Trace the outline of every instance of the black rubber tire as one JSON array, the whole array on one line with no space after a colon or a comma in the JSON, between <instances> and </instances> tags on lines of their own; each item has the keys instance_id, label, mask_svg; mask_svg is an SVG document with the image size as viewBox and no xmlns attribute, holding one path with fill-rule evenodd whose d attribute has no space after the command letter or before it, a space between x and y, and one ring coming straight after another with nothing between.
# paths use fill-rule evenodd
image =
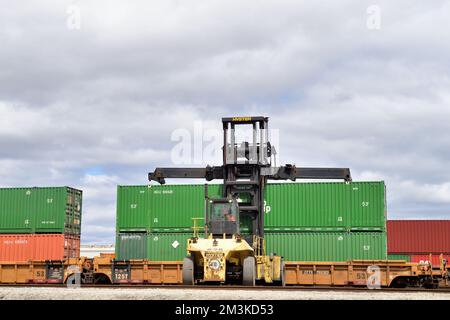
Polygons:
<instances>
[{"instance_id":1,"label":"black rubber tire","mask_svg":"<svg viewBox=\"0 0 450 320\"><path fill-rule=\"evenodd\" d=\"M256 271L256 267L255 258L251 256L249 256L243 259L243 278L242 285L247 286L255 286Z\"/></svg>"},{"instance_id":2,"label":"black rubber tire","mask_svg":"<svg viewBox=\"0 0 450 320\"><path fill-rule=\"evenodd\" d=\"M183 261L182 277L182 281L184 285L194 285L194 262L192 258L193 257L185 257Z\"/></svg>"}]
</instances>

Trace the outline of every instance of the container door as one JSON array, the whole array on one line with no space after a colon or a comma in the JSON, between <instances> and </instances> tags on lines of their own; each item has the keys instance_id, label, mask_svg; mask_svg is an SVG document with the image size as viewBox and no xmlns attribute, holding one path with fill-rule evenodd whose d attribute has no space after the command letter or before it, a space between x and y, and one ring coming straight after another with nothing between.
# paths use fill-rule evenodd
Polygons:
<instances>
[{"instance_id":1,"label":"container door","mask_svg":"<svg viewBox=\"0 0 450 320\"><path fill-rule=\"evenodd\" d=\"M118 260L143 259L147 259L147 237L146 233L122 233L118 235L118 249L116 253Z\"/></svg>"},{"instance_id":2,"label":"container door","mask_svg":"<svg viewBox=\"0 0 450 320\"><path fill-rule=\"evenodd\" d=\"M82 192L78 190L74 190L74 196L75 200L73 206L73 218L72 222L73 224L74 234L79 235L81 234L81 230L82 210Z\"/></svg>"},{"instance_id":3,"label":"container door","mask_svg":"<svg viewBox=\"0 0 450 320\"><path fill-rule=\"evenodd\" d=\"M65 232L69 234L76 235L80 235L81 231L81 221L82 199L82 191L71 188L67 188L66 193L65 221Z\"/></svg>"}]
</instances>

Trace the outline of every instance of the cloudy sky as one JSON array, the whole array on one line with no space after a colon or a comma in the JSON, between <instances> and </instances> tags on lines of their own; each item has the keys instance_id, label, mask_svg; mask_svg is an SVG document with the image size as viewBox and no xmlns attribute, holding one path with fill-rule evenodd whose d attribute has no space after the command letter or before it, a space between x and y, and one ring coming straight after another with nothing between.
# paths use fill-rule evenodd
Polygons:
<instances>
[{"instance_id":1,"label":"cloudy sky","mask_svg":"<svg viewBox=\"0 0 450 320\"><path fill-rule=\"evenodd\" d=\"M279 133L281 161L299 166L327 166L350 167L354 180L386 180L389 218L450 218L450 3L446 1L329 1L319 4L314 1L268 1L160 0L126 2L109 0L41 1L13 1L0 9L0 186L49 186L67 185L84 189L83 243L113 243L115 227L115 196L117 184L147 184L147 172L158 166L174 165L172 151L176 143L172 138L177 129L194 130L193 126L220 129L220 117L239 115L266 115ZM200 166L215 160L201 157L195 160Z\"/></svg>"}]
</instances>

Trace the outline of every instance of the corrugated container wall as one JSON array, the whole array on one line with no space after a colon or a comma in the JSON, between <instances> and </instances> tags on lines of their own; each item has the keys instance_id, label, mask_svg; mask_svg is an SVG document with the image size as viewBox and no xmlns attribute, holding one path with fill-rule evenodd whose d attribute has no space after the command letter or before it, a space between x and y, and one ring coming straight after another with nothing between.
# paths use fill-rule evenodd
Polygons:
<instances>
[{"instance_id":1,"label":"corrugated container wall","mask_svg":"<svg viewBox=\"0 0 450 320\"><path fill-rule=\"evenodd\" d=\"M431 261L433 266L435 267L439 267L441 262L440 261L440 254L432 254L431 259L429 254L416 255L412 254L410 255L402 254L404 255L398 254L388 254L388 259L391 260L404 260L408 262L421 263L429 263L429 261ZM443 254L443 259L446 259L447 263L447 265L450 260L450 255L448 254Z\"/></svg>"},{"instance_id":2,"label":"corrugated container wall","mask_svg":"<svg viewBox=\"0 0 450 320\"><path fill-rule=\"evenodd\" d=\"M187 254L187 242L188 238L192 237L192 233L154 233L148 235L148 244L147 259L155 261L181 261Z\"/></svg>"},{"instance_id":3,"label":"corrugated container wall","mask_svg":"<svg viewBox=\"0 0 450 320\"><path fill-rule=\"evenodd\" d=\"M386 234L383 232L354 232L350 233L316 232L296 232L292 233L267 233L265 236L266 250L266 254L275 253L283 256L286 261L343 261L359 259L382 260L387 259L386 246Z\"/></svg>"},{"instance_id":4,"label":"corrugated container wall","mask_svg":"<svg viewBox=\"0 0 450 320\"><path fill-rule=\"evenodd\" d=\"M161 186L118 186L117 197L117 208L116 223L118 232L128 231L175 232L183 232L190 231L193 224L193 218L200 218L200 225L203 225L205 206L204 185L163 185ZM219 195L220 185L208 185L209 196L214 196Z\"/></svg>"},{"instance_id":5,"label":"corrugated container wall","mask_svg":"<svg viewBox=\"0 0 450 320\"><path fill-rule=\"evenodd\" d=\"M411 262L420 263L429 263L430 261L430 256L428 255L412 255L410 256L410 260ZM440 255L439 255L436 254L431 256L431 262L434 267L439 267L441 262L440 261ZM446 254L448 255L443 255L443 259L446 259L447 263L447 265L449 265L450 259L450 255Z\"/></svg>"},{"instance_id":6,"label":"corrugated container wall","mask_svg":"<svg viewBox=\"0 0 450 320\"><path fill-rule=\"evenodd\" d=\"M406 254L427 254L431 253L435 254L446 253L450 254L450 220L388 220L387 224L388 252L391 254L395 253Z\"/></svg>"},{"instance_id":7,"label":"corrugated container wall","mask_svg":"<svg viewBox=\"0 0 450 320\"><path fill-rule=\"evenodd\" d=\"M306 230L319 231L385 231L386 210L385 197L385 187L384 182L375 182L330 183L288 183L268 184L265 196L265 230L270 231L302 231Z\"/></svg>"},{"instance_id":8,"label":"corrugated container wall","mask_svg":"<svg viewBox=\"0 0 450 320\"><path fill-rule=\"evenodd\" d=\"M67 187L34 187L30 188L0 188L0 233L6 234L29 233L64 233L68 234L79 235L81 230L82 206L82 191Z\"/></svg>"},{"instance_id":9,"label":"corrugated container wall","mask_svg":"<svg viewBox=\"0 0 450 320\"><path fill-rule=\"evenodd\" d=\"M192 233L174 232L176 233L122 233L118 234L116 242L116 256L118 260L142 259L146 259L154 261L181 261L187 254L186 247L188 238L192 237Z\"/></svg>"},{"instance_id":10,"label":"corrugated container wall","mask_svg":"<svg viewBox=\"0 0 450 320\"><path fill-rule=\"evenodd\" d=\"M141 259L147 259L147 233L143 233L119 233L116 238L116 259L120 260Z\"/></svg>"},{"instance_id":11,"label":"corrugated container wall","mask_svg":"<svg viewBox=\"0 0 450 320\"><path fill-rule=\"evenodd\" d=\"M408 262L410 261L410 257L409 255L393 254L388 254L388 260L404 260Z\"/></svg>"},{"instance_id":12,"label":"corrugated container wall","mask_svg":"<svg viewBox=\"0 0 450 320\"><path fill-rule=\"evenodd\" d=\"M17 261L40 260L61 260L74 257L79 257L80 240L79 236L70 236L62 234L0 234L0 261Z\"/></svg>"}]
</instances>

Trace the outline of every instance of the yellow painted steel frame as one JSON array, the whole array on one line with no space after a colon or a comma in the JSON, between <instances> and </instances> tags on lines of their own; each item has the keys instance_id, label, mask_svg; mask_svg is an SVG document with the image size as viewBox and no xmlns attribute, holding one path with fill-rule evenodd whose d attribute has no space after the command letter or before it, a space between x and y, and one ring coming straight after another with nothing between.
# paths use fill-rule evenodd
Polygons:
<instances>
[{"instance_id":1,"label":"yellow painted steel frame","mask_svg":"<svg viewBox=\"0 0 450 320\"><path fill-rule=\"evenodd\" d=\"M346 262L285 262L285 280L287 285L366 286L371 273L367 269L371 266L379 266L381 287L387 287L397 280L403 278L417 279L429 277L439 280L441 286L449 286L450 265L444 265L439 269L434 269L429 265L396 260L357 260ZM112 273L112 259L108 257L96 257L92 259L83 257L67 259L63 264L65 272L63 281L47 279L47 261L16 262L10 261L0 262L0 283L7 284L46 283L50 281L57 283L65 282L69 276L78 270L93 272L97 276L106 276L113 284ZM182 261L172 262L139 260L116 262L116 264L130 265L130 273L126 283L169 284L182 284ZM270 278L274 281L280 280L279 265L283 261L275 255L271 260L270 256L257 256L257 278L270 284ZM228 252L233 254L228 255L228 263L239 265L244 257L253 254L250 247L244 243L237 252ZM233 239L218 239L229 241Z\"/></svg>"},{"instance_id":2,"label":"yellow painted steel frame","mask_svg":"<svg viewBox=\"0 0 450 320\"><path fill-rule=\"evenodd\" d=\"M401 278L411 278L418 279L421 277L428 277L445 280L450 270L433 270L430 265L424 265L398 260L354 260L346 262L286 262L286 271L285 273L286 285L316 285L339 286L367 286L370 281L373 274L369 269L374 270L375 267L379 274L379 285L382 287L388 287L395 281Z\"/></svg>"},{"instance_id":3,"label":"yellow painted steel frame","mask_svg":"<svg viewBox=\"0 0 450 320\"><path fill-rule=\"evenodd\" d=\"M232 238L212 238L211 236L207 238L200 238L188 241L188 251L194 258L194 262L197 267L203 267L204 275L202 280L206 282L219 282L224 283L226 280L226 264L242 265L244 258L250 255L253 255L253 249L245 240L234 237Z\"/></svg>"},{"instance_id":4,"label":"yellow painted steel frame","mask_svg":"<svg viewBox=\"0 0 450 320\"><path fill-rule=\"evenodd\" d=\"M4 262L0 262L0 284L15 284L38 283L46 283L46 263L43 261L17 262L6 261Z\"/></svg>"},{"instance_id":5,"label":"yellow painted steel frame","mask_svg":"<svg viewBox=\"0 0 450 320\"><path fill-rule=\"evenodd\" d=\"M282 277L281 273L282 273L281 267L282 263L282 258L279 256L256 256L257 269L256 270L256 280L263 280L267 283L272 283L275 281L281 281Z\"/></svg>"}]
</instances>

